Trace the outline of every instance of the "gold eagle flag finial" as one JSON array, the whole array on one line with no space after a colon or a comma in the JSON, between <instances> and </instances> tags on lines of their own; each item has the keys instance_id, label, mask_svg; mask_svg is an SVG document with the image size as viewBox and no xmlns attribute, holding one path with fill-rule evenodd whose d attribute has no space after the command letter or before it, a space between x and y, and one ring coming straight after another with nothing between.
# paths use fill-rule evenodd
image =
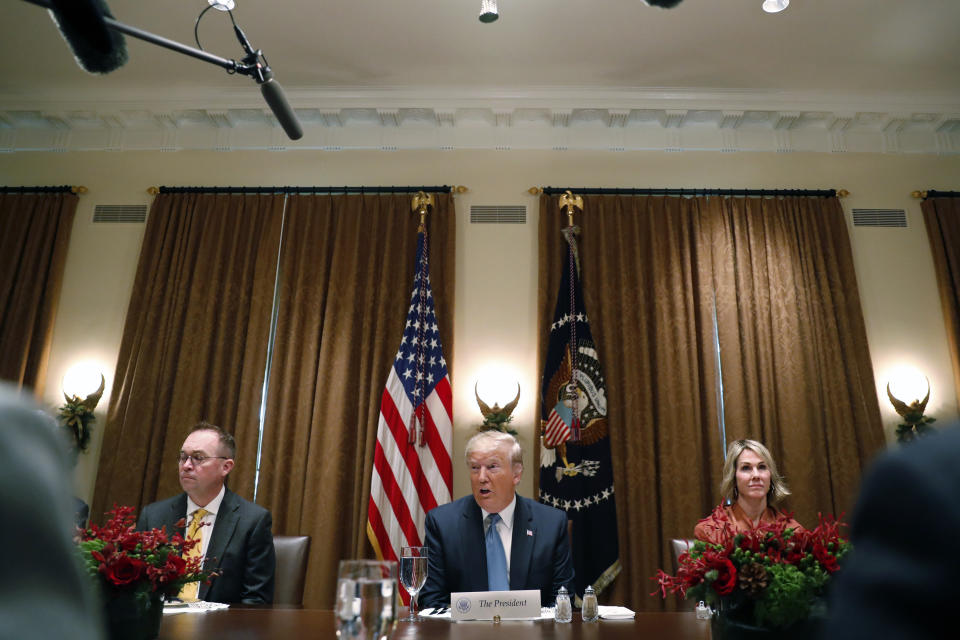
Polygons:
<instances>
[{"instance_id":1,"label":"gold eagle flag finial","mask_svg":"<svg viewBox=\"0 0 960 640\"><path fill-rule=\"evenodd\" d=\"M418 191L413 197L411 203L411 210L420 214L419 230L425 229L425 221L427 213L433 209L434 203L434 196L423 191Z\"/></svg>"},{"instance_id":2,"label":"gold eagle flag finial","mask_svg":"<svg viewBox=\"0 0 960 640\"><path fill-rule=\"evenodd\" d=\"M559 205L561 212L565 211L568 217L568 227L574 227L574 215L575 211L583 212L583 200L582 196L573 194L571 190L568 190L560 196Z\"/></svg>"}]
</instances>

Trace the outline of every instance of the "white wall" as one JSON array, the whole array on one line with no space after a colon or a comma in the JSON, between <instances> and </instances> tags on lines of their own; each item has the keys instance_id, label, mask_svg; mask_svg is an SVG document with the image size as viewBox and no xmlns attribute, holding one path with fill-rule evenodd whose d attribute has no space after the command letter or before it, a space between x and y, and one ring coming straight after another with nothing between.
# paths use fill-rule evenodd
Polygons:
<instances>
[{"instance_id":1,"label":"white wall","mask_svg":"<svg viewBox=\"0 0 960 640\"><path fill-rule=\"evenodd\" d=\"M851 237L885 430L890 439L897 419L882 389L892 369L903 364L913 365L928 375L933 390L927 413L943 421L958 413L931 255L918 201L910 197L912 189L960 189L960 156L857 154L792 154L688 152L470 151L400 152L123 152L19 153L0 156L0 185L80 184L90 188L78 207L54 336L45 399L60 405L59 383L68 366L91 357L104 365L109 393L144 226L91 224L94 205L150 203L149 185L466 185L470 191L457 197L458 221L454 383L455 495L469 492L469 480L459 463L463 444L480 419L473 395L473 382L495 364L506 379L516 378L523 390L514 422L528 451L534 439L533 399L540 375L535 371L538 198L527 193L530 186L786 188L846 188L852 194L842 202L849 217L852 207L901 208L907 210L908 228L851 228ZM475 204L523 204L527 206L527 225L469 225L469 207ZM100 404L91 453L82 457L76 473L78 496L92 497L107 397ZM529 496L537 464L529 458L520 490ZM502 397L483 397L489 402L510 400L512 389Z\"/></svg>"}]
</instances>

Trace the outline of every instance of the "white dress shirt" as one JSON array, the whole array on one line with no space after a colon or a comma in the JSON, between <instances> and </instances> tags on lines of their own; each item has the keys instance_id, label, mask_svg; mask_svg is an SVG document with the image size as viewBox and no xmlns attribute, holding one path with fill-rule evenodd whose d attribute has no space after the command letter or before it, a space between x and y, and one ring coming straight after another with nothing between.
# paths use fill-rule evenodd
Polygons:
<instances>
[{"instance_id":1,"label":"white dress shirt","mask_svg":"<svg viewBox=\"0 0 960 640\"><path fill-rule=\"evenodd\" d=\"M206 515L201 519L201 524L206 525L200 527L199 533L202 541L201 546L201 553L204 560L206 555L217 514L225 494L225 486L222 486L220 491L216 497L211 500L208 504L202 507L193 502L189 495L187 497L187 506L186 515L187 531L192 520L193 514L197 509L202 508L207 511Z\"/></svg>"}]
</instances>

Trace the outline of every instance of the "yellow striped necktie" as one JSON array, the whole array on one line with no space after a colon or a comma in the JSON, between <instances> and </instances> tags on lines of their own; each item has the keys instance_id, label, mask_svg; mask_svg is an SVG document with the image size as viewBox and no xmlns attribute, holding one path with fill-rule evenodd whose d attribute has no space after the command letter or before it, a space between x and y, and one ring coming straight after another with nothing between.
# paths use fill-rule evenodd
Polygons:
<instances>
[{"instance_id":1,"label":"yellow striped necktie","mask_svg":"<svg viewBox=\"0 0 960 640\"><path fill-rule=\"evenodd\" d=\"M204 508L200 508L194 511L189 527L187 531L186 540L196 540L197 542L190 550L183 553L182 556L184 560L189 560L202 557L202 535L200 530L200 526L203 518L208 513ZM197 601L200 582L192 582L184 585L178 595L179 599L186 602Z\"/></svg>"}]
</instances>

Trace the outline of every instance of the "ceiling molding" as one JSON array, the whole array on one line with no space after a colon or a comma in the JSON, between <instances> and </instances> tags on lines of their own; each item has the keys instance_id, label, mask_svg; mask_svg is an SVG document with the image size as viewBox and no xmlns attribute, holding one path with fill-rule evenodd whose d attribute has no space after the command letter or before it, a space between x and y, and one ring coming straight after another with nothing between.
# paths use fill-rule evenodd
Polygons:
<instances>
[{"instance_id":1,"label":"ceiling molding","mask_svg":"<svg viewBox=\"0 0 960 640\"><path fill-rule=\"evenodd\" d=\"M645 89L641 90L536 88L520 91L492 88L432 89L428 88L291 90L287 95L303 125L304 138L289 142L252 86L234 91L181 95L174 92L73 93L68 101L40 95L0 97L0 152L37 151L112 150L371 149L516 149L772 151L919 153L954 154L960 152L960 93L889 94L827 93L786 91Z\"/></svg>"}]
</instances>

